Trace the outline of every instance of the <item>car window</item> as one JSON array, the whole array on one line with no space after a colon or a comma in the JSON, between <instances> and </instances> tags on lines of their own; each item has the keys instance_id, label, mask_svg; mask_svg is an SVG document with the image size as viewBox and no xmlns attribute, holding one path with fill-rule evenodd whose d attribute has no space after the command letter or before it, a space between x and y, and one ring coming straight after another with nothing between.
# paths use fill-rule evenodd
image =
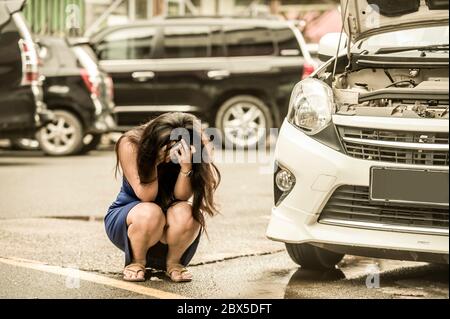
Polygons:
<instances>
[{"instance_id":1,"label":"car window","mask_svg":"<svg viewBox=\"0 0 450 319\"><path fill-rule=\"evenodd\" d=\"M263 27L239 26L226 26L224 31L227 47L227 52L229 57L250 56L263 56L272 55L275 53L271 30Z\"/></svg>"},{"instance_id":2,"label":"car window","mask_svg":"<svg viewBox=\"0 0 450 319\"><path fill-rule=\"evenodd\" d=\"M101 60L118 60L141 59L150 59L151 57L153 42L156 32L155 28L147 27L140 27L138 28L129 28L123 29L113 32L108 35L97 45L96 50L98 55Z\"/></svg>"},{"instance_id":3,"label":"car window","mask_svg":"<svg viewBox=\"0 0 450 319\"><path fill-rule=\"evenodd\" d=\"M209 27L199 26L169 26L164 28L164 57L169 59L176 58L196 58L207 57L209 56L210 42L210 32Z\"/></svg>"},{"instance_id":4,"label":"car window","mask_svg":"<svg viewBox=\"0 0 450 319\"><path fill-rule=\"evenodd\" d=\"M211 56L214 57L224 57L225 55L224 44L224 40L223 36L222 29L221 27L211 27Z\"/></svg>"},{"instance_id":5,"label":"car window","mask_svg":"<svg viewBox=\"0 0 450 319\"><path fill-rule=\"evenodd\" d=\"M284 56L302 56L302 51L298 39L294 33L291 29L286 27L287 28L280 28L272 30L274 35L275 41L277 42L278 46L279 55Z\"/></svg>"}]
</instances>

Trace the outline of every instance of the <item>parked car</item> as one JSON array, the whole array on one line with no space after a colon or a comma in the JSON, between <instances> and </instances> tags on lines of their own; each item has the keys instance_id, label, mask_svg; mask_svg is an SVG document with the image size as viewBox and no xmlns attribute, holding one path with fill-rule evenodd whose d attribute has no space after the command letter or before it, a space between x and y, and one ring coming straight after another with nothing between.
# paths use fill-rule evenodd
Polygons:
<instances>
[{"instance_id":1,"label":"parked car","mask_svg":"<svg viewBox=\"0 0 450 319\"><path fill-rule=\"evenodd\" d=\"M45 77L44 90L44 99L49 109L53 111L56 118L55 122L49 124L38 132L36 141L23 139L15 142L22 148L35 148L40 147L47 155L56 156L65 156L85 153L95 149L100 142L103 134L109 132L115 128L115 121L113 117L113 90L111 78L99 68L96 57L88 43L83 40L54 37L40 37L39 42L39 54L43 63L42 72Z\"/></svg>"},{"instance_id":2,"label":"parked car","mask_svg":"<svg viewBox=\"0 0 450 319\"><path fill-rule=\"evenodd\" d=\"M128 24L104 29L90 39L103 68L112 75L115 85L115 104L119 130L125 131L148 120L156 115L166 112L177 111L194 113L209 125L222 129L227 144L242 147L252 146L265 137L264 129L280 124L287 111L289 93L297 82L314 71L315 63L311 59L301 34L293 25L283 21L240 18L166 18Z\"/></svg>"},{"instance_id":3,"label":"parked car","mask_svg":"<svg viewBox=\"0 0 450 319\"><path fill-rule=\"evenodd\" d=\"M46 109L42 96L42 86L36 47L21 12L25 1L6 1L0 0L0 139L32 136L37 129L51 120L51 114Z\"/></svg>"},{"instance_id":4,"label":"parked car","mask_svg":"<svg viewBox=\"0 0 450 319\"><path fill-rule=\"evenodd\" d=\"M448 1L376 1L380 10L370 10L371 0L350 0L347 16L355 19L351 30L346 30L353 44L349 57L346 51L337 58L332 57L337 51L337 45L321 46L319 55L331 58L312 77L300 82L293 91L289 111L281 130L276 149L276 171L274 177L275 204L267 232L268 238L286 243L287 250L292 259L303 267L317 269L332 268L347 254L381 258L431 262L448 264L449 243L449 52Z\"/></svg>"}]
</instances>

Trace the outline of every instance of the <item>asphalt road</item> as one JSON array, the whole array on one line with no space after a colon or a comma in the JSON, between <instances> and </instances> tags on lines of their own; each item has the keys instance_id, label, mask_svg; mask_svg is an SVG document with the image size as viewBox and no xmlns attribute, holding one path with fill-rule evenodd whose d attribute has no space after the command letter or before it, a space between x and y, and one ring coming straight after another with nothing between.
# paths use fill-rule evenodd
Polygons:
<instances>
[{"instance_id":1,"label":"asphalt road","mask_svg":"<svg viewBox=\"0 0 450 319\"><path fill-rule=\"evenodd\" d=\"M115 158L110 150L98 151L83 157L55 158L44 157L38 152L15 152L0 149L0 298L204 298L448 298L448 267L417 263L347 257L336 271L326 273L310 272L300 269L289 259L282 244L267 240L264 235L272 203L271 176L268 172L268 164L219 164L223 177L223 182L218 194L222 214L208 221L209 239L204 238L193 261L191 269L195 279L192 283L180 285L172 284L160 273L152 273L148 282L141 284L125 284L120 280L124 255L110 243L105 234L102 221L107 208L114 199L120 187L120 180L116 180L113 173ZM367 288L366 280L374 268L379 275L379 285L372 289Z\"/></svg>"}]
</instances>

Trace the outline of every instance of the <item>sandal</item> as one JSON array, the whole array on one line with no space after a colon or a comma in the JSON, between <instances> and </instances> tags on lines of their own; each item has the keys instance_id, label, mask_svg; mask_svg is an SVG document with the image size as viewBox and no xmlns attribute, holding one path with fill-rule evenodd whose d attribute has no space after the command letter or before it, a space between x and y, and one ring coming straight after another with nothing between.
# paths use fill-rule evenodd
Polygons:
<instances>
[{"instance_id":1,"label":"sandal","mask_svg":"<svg viewBox=\"0 0 450 319\"><path fill-rule=\"evenodd\" d=\"M145 282L146 269L144 265L135 263L133 264L131 264L125 267L124 271L124 275L123 280L127 282ZM141 272L145 275L141 278L137 277L138 278L127 278L125 275L125 271L134 273L136 276Z\"/></svg>"},{"instance_id":2,"label":"sandal","mask_svg":"<svg viewBox=\"0 0 450 319\"><path fill-rule=\"evenodd\" d=\"M167 267L167 271L166 274L173 282L178 283L190 282L192 281L192 277L189 271L183 265L179 264L175 264ZM180 274L180 278L176 278L172 275L176 272Z\"/></svg>"}]
</instances>

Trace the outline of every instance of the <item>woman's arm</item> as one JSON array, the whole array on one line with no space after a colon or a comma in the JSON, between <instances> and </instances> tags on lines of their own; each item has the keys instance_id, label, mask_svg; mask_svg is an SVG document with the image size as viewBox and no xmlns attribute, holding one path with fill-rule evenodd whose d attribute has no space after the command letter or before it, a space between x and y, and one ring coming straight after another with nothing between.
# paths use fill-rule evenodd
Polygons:
<instances>
[{"instance_id":1,"label":"woman's arm","mask_svg":"<svg viewBox=\"0 0 450 319\"><path fill-rule=\"evenodd\" d=\"M137 197L143 202L154 202L157 196L158 192L158 186L157 171L155 168L155 176L151 179L156 181L150 184L141 184L141 182L138 174L137 163L137 149L125 136L120 143L119 148L119 158L123 173L125 177L133 189Z\"/></svg>"},{"instance_id":2,"label":"woman's arm","mask_svg":"<svg viewBox=\"0 0 450 319\"><path fill-rule=\"evenodd\" d=\"M189 174L192 170L192 156L193 152L191 148L187 144L183 139L181 147L177 150L172 151L176 157L181 168L177 181L175 185L174 192L175 199L185 201L189 200L192 197L193 193L191 182L191 174Z\"/></svg>"},{"instance_id":3,"label":"woman's arm","mask_svg":"<svg viewBox=\"0 0 450 319\"><path fill-rule=\"evenodd\" d=\"M189 169L184 170L183 168L182 168L177 180L175 187L174 192L175 199L183 201L187 201L188 200L192 197L193 193L191 183L191 177L184 174L182 173L187 173L191 170Z\"/></svg>"}]
</instances>

